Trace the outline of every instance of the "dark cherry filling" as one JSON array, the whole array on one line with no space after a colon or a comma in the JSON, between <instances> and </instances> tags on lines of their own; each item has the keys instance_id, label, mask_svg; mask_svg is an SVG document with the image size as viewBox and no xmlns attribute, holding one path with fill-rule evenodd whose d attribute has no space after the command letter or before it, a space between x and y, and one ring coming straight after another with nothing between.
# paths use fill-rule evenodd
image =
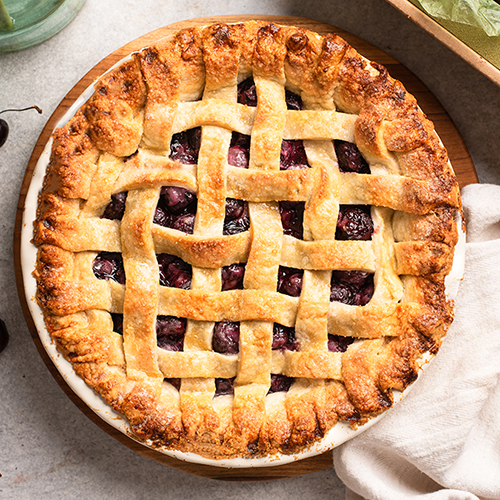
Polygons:
<instances>
[{"instance_id":1,"label":"dark cherry filling","mask_svg":"<svg viewBox=\"0 0 500 500\"><path fill-rule=\"evenodd\" d=\"M233 132L232 134L230 147L228 153L228 164L236 167L243 168L248 168L249 163L250 145L250 136L242 134L237 132Z\"/></svg>"},{"instance_id":2,"label":"dark cherry filling","mask_svg":"<svg viewBox=\"0 0 500 500\"><path fill-rule=\"evenodd\" d=\"M215 391L215 397L225 395L234 395L234 382L235 378L216 378L215 381L216 390Z\"/></svg>"},{"instance_id":3,"label":"dark cherry filling","mask_svg":"<svg viewBox=\"0 0 500 500\"><path fill-rule=\"evenodd\" d=\"M237 95L237 102L245 105L254 107L257 106L257 96L256 89L253 77L249 77L243 81L238 84Z\"/></svg>"},{"instance_id":4,"label":"dark cherry filling","mask_svg":"<svg viewBox=\"0 0 500 500\"><path fill-rule=\"evenodd\" d=\"M356 144L339 140L335 140L334 145L340 172L353 172L363 174L370 174L371 172L368 164L357 147Z\"/></svg>"},{"instance_id":5,"label":"dark cherry filling","mask_svg":"<svg viewBox=\"0 0 500 500\"><path fill-rule=\"evenodd\" d=\"M187 290L191 288L192 272L192 267L181 259L173 255L167 254L158 254L157 258L159 269L159 273L160 285L170 287L179 288Z\"/></svg>"},{"instance_id":6,"label":"dark cherry filling","mask_svg":"<svg viewBox=\"0 0 500 500\"><path fill-rule=\"evenodd\" d=\"M186 318L181 318L170 316L158 316L156 322L157 346L168 351L183 351L184 335L186 330L187 322Z\"/></svg>"},{"instance_id":7,"label":"dark cherry filling","mask_svg":"<svg viewBox=\"0 0 500 500\"><path fill-rule=\"evenodd\" d=\"M196 164L198 160L198 156L201 142L201 128L197 127L189 130L177 133L172 136L170 147L170 158L184 164Z\"/></svg>"},{"instance_id":8,"label":"dark cherry filling","mask_svg":"<svg viewBox=\"0 0 500 500\"><path fill-rule=\"evenodd\" d=\"M303 102L300 96L287 89L285 91L285 98L288 110L302 110L304 109Z\"/></svg>"},{"instance_id":9,"label":"dark cherry filling","mask_svg":"<svg viewBox=\"0 0 500 500\"><path fill-rule=\"evenodd\" d=\"M292 327L287 327L280 324L275 323L273 326L273 333L272 350L283 350L298 351L298 342L295 336L295 329Z\"/></svg>"},{"instance_id":10,"label":"dark cherry filling","mask_svg":"<svg viewBox=\"0 0 500 500\"><path fill-rule=\"evenodd\" d=\"M111 202L107 206L101 218L113 220L122 220L124 214L127 195L127 192L121 192L115 194L111 196Z\"/></svg>"},{"instance_id":11,"label":"dark cherry filling","mask_svg":"<svg viewBox=\"0 0 500 500\"><path fill-rule=\"evenodd\" d=\"M354 343L354 338L335 335L330 335L329 333L328 338L328 350L331 352L345 352L350 344Z\"/></svg>"},{"instance_id":12,"label":"dark cherry filling","mask_svg":"<svg viewBox=\"0 0 500 500\"><path fill-rule=\"evenodd\" d=\"M330 301L335 301L350 305L365 306L371 299L374 292L374 274L363 271L333 271L332 274L331 284Z\"/></svg>"},{"instance_id":13,"label":"dark cherry filling","mask_svg":"<svg viewBox=\"0 0 500 500\"><path fill-rule=\"evenodd\" d=\"M195 193L185 188L173 186L164 186L161 190L159 200L154 214L153 223L166 227L172 228L189 234L193 233L197 204L197 199Z\"/></svg>"},{"instance_id":14,"label":"dark cherry filling","mask_svg":"<svg viewBox=\"0 0 500 500\"><path fill-rule=\"evenodd\" d=\"M278 282L277 291L281 293L296 297L300 296L302 285L303 270L302 270L280 266L278 272Z\"/></svg>"},{"instance_id":15,"label":"dark cherry filling","mask_svg":"<svg viewBox=\"0 0 500 500\"><path fill-rule=\"evenodd\" d=\"M121 335L123 335L123 314L115 313L111 313L111 316L113 324L113 331Z\"/></svg>"},{"instance_id":16,"label":"dark cherry filling","mask_svg":"<svg viewBox=\"0 0 500 500\"><path fill-rule=\"evenodd\" d=\"M222 291L232 290L239 289L243 289L243 281L245 269L245 264L231 264L231 265L223 267L221 272L222 282Z\"/></svg>"},{"instance_id":17,"label":"dark cherry filling","mask_svg":"<svg viewBox=\"0 0 500 500\"><path fill-rule=\"evenodd\" d=\"M125 284L125 273L123 265L123 259L121 253L105 252L100 252L93 261L93 271L95 276L99 279L112 279L121 284Z\"/></svg>"},{"instance_id":18,"label":"dark cherry filling","mask_svg":"<svg viewBox=\"0 0 500 500\"><path fill-rule=\"evenodd\" d=\"M293 170L306 168L310 168L307 158L302 140L283 140L281 147L280 162L280 170ZM287 109L292 110L303 110L304 108L302 100L300 96L288 90L285 91Z\"/></svg>"},{"instance_id":19,"label":"dark cherry filling","mask_svg":"<svg viewBox=\"0 0 500 500\"><path fill-rule=\"evenodd\" d=\"M238 322L227 321L223 321L215 324L212 342L212 347L214 351L223 354L236 354L239 352L239 348L240 326Z\"/></svg>"},{"instance_id":20,"label":"dark cherry filling","mask_svg":"<svg viewBox=\"0 0 500 500\"><path fill-rule=\"evenodd\" d=\"M248 202L231 198L226 198L225 217L223 228L223 235L231 235L243 232L248 230L250 226L250 223L248 207Z\"/></svg>"},{"instance_id":21,"label":"dark cherry filling","mask_svg":"<svg viewBox=\"0 0 500 500\"><path fill-rule=\"evenodd\" d=\"M281 218L284 234L290 235L298 239L303 239L303 221L305 206L305 202L280 201L279 204Z\"/></svg>"},{"instance_id":22,"label":"dark cherry filling","mask_svg":"<svg viewBox=\"0 0 500 500\"><path fill-rule=\"evenodd\" d=\"M310 167L302 140L283 140L281 145L280 162L280 170L294 170L308 168Z\"/></svg>"},{"instance_id":23,"label":"dark cherry filling","mask_svg":"<svg viewBox=\"0 0 500 500\"><path fill-rule=\"evenodd\" d=\"M275 374L271 374L271 384L268 393L283 392L288 391L294 379L283 375Z\"/></svg>"},{"instance_id":24,"label":"dark cherry filling","mask_svg":"<svg viewBox=\"0 0 500 500\"><path fill-rule=\"evenodd\" d=\"M370 212L370 206L358 205L341 205L340 207L336 232L336 239L341 240L370 240L374 231L374 227Z\"/></svg>"}]
</instances>

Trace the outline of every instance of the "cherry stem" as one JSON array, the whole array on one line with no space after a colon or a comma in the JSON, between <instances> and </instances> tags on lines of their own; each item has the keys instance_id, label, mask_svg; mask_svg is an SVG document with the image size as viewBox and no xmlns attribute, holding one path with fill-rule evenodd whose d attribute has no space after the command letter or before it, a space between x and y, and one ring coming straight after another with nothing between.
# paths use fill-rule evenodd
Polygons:
<instances>
[{"instance_id":1,"label":"cherry stem","mask_svg":"<svg viewBox=\"0 0 500 500\"><path fill-rule=\"evenodd\" d=\"M18 112L34 109L40 114L42 114L43 111L38 106L34 105L32 106L20 109L7 109L0 111L0 114L7 112L14 112L14 111Z\"/></svg>"}]
</instances>

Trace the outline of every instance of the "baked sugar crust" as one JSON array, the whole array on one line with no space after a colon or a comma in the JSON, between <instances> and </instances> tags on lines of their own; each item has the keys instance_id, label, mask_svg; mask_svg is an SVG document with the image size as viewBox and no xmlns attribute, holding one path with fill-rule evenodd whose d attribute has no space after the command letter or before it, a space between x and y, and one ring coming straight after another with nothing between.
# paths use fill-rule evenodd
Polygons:
<instances>
[{"instance_id":1,"label":"baked sugar crust","mask_svg":"<svg viewBox=\"0 0 500 500\"><path fill-rule=\"evenodd\" d=\"M460 208L459 190L446 153L430 122L401 83L391 77L383 66L366 60L336 34L321 36L304 29L259 22L189 28L135 54L97 81L94 94L61 129L54 131L51 158L39 200L33 240L39 251L36 265L37 297L49 333L79 376L130 423L133 433L151 445L192 452L211 459L296 454L320 439L340 420L359 426L393 406L393 390L403 390L418 377L418 361L425 352L436 353L453 318L453 303L446 298L444 278L449 273L458 236L456 216ZM192 234L154 223L155 211L163 186L180 186L197 195L196 220ZM354 305L330 300L332 272L355 269L374 275L374 292L367 305ZM375 230L369 240L340 241L336 236L340 206L369 206ZM190 289L159 285L157 254L171 254L193 267ZM155 321L160 317L188 318L182 351L165 350L157 345ZM169 156L173 136L200 126L203 132L197 164L183 164ZM332 140L354 143L370 167L370 173L340 172ZM248 202L250 229L236 234L223 234L226 198ZM96 278L92 264L101 252L122 254L126 283ZM238 353L215 353L212 342L214 324L228 321L240 324ZM302 240L283 233L279 201L305 204ZM282 140L303 142L310 168L279 170ZM251 137L248 169L228 165L227 156L233 132ZM303 270L301 295L291 296L277 290L277 275L281 267ZM221 268L237 263L246 264L243 289L221 291ZM294 350L273 349L273 323L294 329L299 347ZM238 84L251 76L256 84L257 107L237 103ZM126 210L121 220L101 217L115 194L127 192ZM270 391L272 373L294 379L287 391ZM354 339L343 352L328 350L329 335ZM216 395L216 380L234 379L233 394ZM286 90L300 96L304 110L287 109ZM117 332L111 315L123 315L123 332Z\"/></svg>"}]
</instances>

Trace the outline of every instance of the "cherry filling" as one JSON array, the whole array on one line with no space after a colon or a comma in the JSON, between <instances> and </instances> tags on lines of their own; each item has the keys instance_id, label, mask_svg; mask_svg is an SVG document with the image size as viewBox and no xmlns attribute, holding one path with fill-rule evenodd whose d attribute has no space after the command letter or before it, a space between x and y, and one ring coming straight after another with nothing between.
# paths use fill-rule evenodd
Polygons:
<instances>
[{"instance_id":1,"label":"cherry filling","mask_svg":"<svg viewBox=\"0 0 500 500\"><path fill-rule=\"evenodd\" d=\"M198 156L201 142L201 126L200 127L177 133L172 136L170 147L170 158L184 164L196 164L198 160Z\"/></svg>"},{"instance_id":2,"label":"cherry filling","mask_svg":"<svg viewBox=\"0 0 500 500\"><path fill-rule=\"evenodd\" d=\"M214 397L225 395L234 395L234 382L235 378L215 378L215 384L216 388Z\"/></svg>"},{"instance_id":3,"label":"cherry filling","mask_svg":"<svg viewBox=\"0 0 500 500\"><path fill-rule=\"evenodd\" d=\"M271 374L271 384L268 393L283 392L288 391L294 379L283 375L275 374Z\"/></svg>"},{"instance_id":4,"label":"cherry filling","mask_svg":"<svg viewBox=\"0 0 500 500\"><path fill-rule=\"evenodd\" d=\"M305 202L280 201L279 204L280 213L284 234L290 235L298 239L303 239L303 222L305 206Z\"/></svg>"},{"instance_id":5,"label":"cherry filling","mask_svg":"<svg viewBox=\"0 0 500 500\"><path fill-rule=\"evenodd\" d=\"M278 282L277 291L281 293L296 297L300 296L302 286L303 270L291 268L280 266L278 272Z\"/></svg>"},{"instance_id":6,"label":"cherry filling","mask_svg":"<svg viewBox=\"0 0 500 500\"><path fill-rule=\"evenodd\" d=\"M287 89L285 91L285 98L288 110L295 110L299 111L304 109L303 102L300 96L294 93Z\"/></svg>"},{"instance_id":7,"label":"cherry filling","mask_svg":"<svg viewBox=\"0 0 500 500\"><path fill-rule=\"evenodd\" d=\"M282 142L280 156L280 170L295 170L299 169L310 168L302 140L283 140Z\"/></svg>"},{"instance_id":8,"label":"cherry filling","mask_svg":"<svg viewBox=\"0 0 500 500\"><path fill-rule=\"evenodd\" d=\"M239 289L243 289L243 283L245 268L245 264L231 264L231 265L223 267L221 272L222 284L222 291L232 290Z\"/></svg>"},{"instance_id":9,"label":"cherry filling","mask_svg":"<svg viewBox=\"0 0 500 500\"><path fill-rule=\"evenodd\" d=\"M333 271L332 274L331 284L330 301L335 301L350 305L365 306L371 299L374 292L374 274L363 271Z\"/></svg>"},{"instance_id":10,"label":"cherry filling","mask_svg":"<svg viewBox=\"0 0 500 500\"><path fill-rule=\"evenodd\" d=\"M168 351L183 351L184 336L186 331L187 321L185 318L180 318L172 316L158 316L156 322L156 326L157 346Z\"/></svg>"},{"instance_id":11,"label":"cherry filling","mask_svg":"<svg viewBox=\"0 0 500 500\"><path fill-rule=\"evenodd\" d=\"M184 336L186 328L187 322L186 318L179 318L171 316L158 316L156 322L156 326L157 346L168 351L182 351L183 349ZM111 313L113 324L113 331L123 336L123 314ZM180 383L179 379L164 379L173 384L178 390L180 387ZM177 386L175 381L177 381Z\"/></svg>"},{"instance_id":12,"label":"cherry filling","mask_svg":"<svg viewBox=\"0 0 500 500\"><path fill-rule=\"evenodd\" d=\"M341 240L370 240L374 231L374 227L370 212L370 206L358 205L341 205L339 212L336 231L336 239Z\"/></svg>"},{"instance_id":13,"label":"cherry filling","mask_svg":"<svg viewBox=\"0 0 500 500\"><path fill-rule=\"evenodd\" d=\"M236 167L243 168L248 168L249 163L250 147L250 136L238 133L239 132L233 132L232 134L230 147L228 153L228 164Z\"/></svg>"},{"instance_id":14,"label":"cherry filling","mask_svg":"<svg viewBox=\"0 0 500 500\"><path fill-rule=\"evenodd\" d=\"M215 324L212 341L212 347L214 351L223 354L237 354L239 351L239 347L240 327L239 323L230 321L223 321Z\"/></svg>"},{"instance_id":15,"label":"cherry filling","mask_svg":"<svg viewBox=\"0 0 500 500\"><path fill-rule=\"evenodd\" d=\"M111 195L111 202L107 206L101 218L113 220L122 220L124 214L127 195L127 192L122 192Z\"/></svg>"},{"instance_id":16,"label":"cherry filling","mask_svg":"<svg viewBox=\"0 0 500 500\"><path fill-rule=\"evenodd\" d=\"M283 170L301 169L310 167L306 155L302 140L283 140L281 148L280 161L280 169ZM237 133L233 133L228 156L228 163L231 165L244 168L248 168L248 161L250 145L250 137ZM255 84L253 78L249 77L238 85L238 103L253 106L257 106L257 97ZM300 110L304 109L303 103L300 96L286 89L284 94L288 110Z\"/></svg>"},{"instance_id":17,"label":"cherry filling","mask_svg":"<svg viewBox=\"0 0 500 500\"><path fill-rule=\"evenodd\" d=\"M330 335L329 333L328 338L328 350L331 352L345 352L350 344L354 343L354 338L335 335Z\"/></svg>"},{"instance_id":18,"label":"cherry filling","mask_svg":"<svg viewBox=\"0 0 500 500\"><path fill-rule=\"evenodd\" d=\"M357 147L356 144L339 140L335 140L334 145L340 172L353 172L363 174L370 174L371 172L368 164Z\"/></svg>"},{"instance_id":19,"label":"cherry filling","mask_svg":"<svg viewBox=\"0 0 500 500\"><path fill-rule=\"evenodd\" d=\"M238 84L237 93L237 101L238 103L253 107L257 106L257 96L256 89L253 77L249 77L243 81Z\"/></svg>"},{"instance_id":20,"label":"cherry filling","mask_svg":"<svg viewBox=\"0 0 500 500\"><path fill-rule=\"evenodd\" d=\"M287 327L280 324L275 323L273 326L273 331L272 350L283 350L298 351L298 342L295 336L295 329L292 327Z\"/></svg>"},{"instance_id":21,"label":"cherry filling","mask_svg":"<svg viewBox=\"0 0 500 500\"><path fill-rule=\"evenodd\" d=\"M103 280L112 279L121 284L125 284L125 273L123 265L123 259L121 253L107 252L101 252L94 259L92 268L95 276L99 279L105 279Z\"/></svg>"},{"instance_id":22,"label":"cherry filling","mask_svg":"<svg viewBox=\"0 0 500 500\"><path fill-rule=\"evenodd\" d=\"M166 227L172 228L189 234L193 233L197 204L197 199L195 193L185 188L174 186L165 186L161 188L160 197L154 214L153 223Z\"/></svg>"},{"instance_id":23,"label":"cherry filling","mask_svg":"<svg viewBox=\"0 0 500 500\"><path fill-rule=\"evenodd\" d=\"M192 272L192 267L181 259L175 256L168 254L158 254L157 258L159 269L160 286L179 288L187 290L191 288Z\"/></svg>"},{"instance_id":24,"label":"cherry filling","mask_svg":"<svg viewBox=\"0 0 500 500\"><path fill-rule=\"evenodd\" d=\"M111 316L113 324L113 331L121 335L123 335L123 314L113 313L111 313Z\"/></svg>"},{"instance_id":25,"label":"cherry filling","mask_svg":"<svg viewBox=\"0 0 500 500\"><path fill-rule=\"evenodd\" d=\"M250 226L250 223L248 207L248 203L241 200L230 198L226 198L225 214L225 218L223 226L223 235L231 235L243 232L248 230Z\"/></svg>"}]
</instances>

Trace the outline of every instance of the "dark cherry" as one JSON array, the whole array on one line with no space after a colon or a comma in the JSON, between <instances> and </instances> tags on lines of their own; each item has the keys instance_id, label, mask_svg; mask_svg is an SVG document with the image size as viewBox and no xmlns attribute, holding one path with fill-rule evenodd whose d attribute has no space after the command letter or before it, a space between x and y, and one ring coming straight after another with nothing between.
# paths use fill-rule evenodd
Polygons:
<instances>
[{"instance_id":1,"label":"dark cherry","mask_svg":"<svg viewBox=\"0 0 500 500\"><path fill-rule=\"evenodd\" d=\"M123 335L123 314L115 313L111 313L111 316L113 324L113 331L121 335Z\"/></svg>"},{"instance_id":2,"label":"dark cherry","mask_svg":"<svg viewBox=\"0 0 500 500\"><path fill-rule=\"evenodd\" d=\"M292 327L287 327L283 325L275 323L273 326L273 331L272 350L283 350L298 351L298 342L295 337L295 329Z\"/></svg>"},{"instance_id":3,"label":"dark cherry","mask_svg":"<svg viewBox=\"0 0 500 500\"><path fill-rule=\"evenodd\" d=\"M339 170L342 172L353 172L363 174L371 174L370 169L368 164L357 147L356 144L344 141L336 140L334 142L335 150L339 166Z\"/></svg>"},{"instance_id":4,"label":"dark cherry","mask_svg":"<svg viewBox=\"0 0 500 500\"><path fill-rule=\"evenodd\" d=\"M373 273L353 270L354 271L336 271L332 272L330 300L340 302L349 305L365 306L371 299L374 292L374 277Z\"/></svg>"},{"instance_id":5,"label":"dark cherry","mask_svg":"<svg viewBox=\"0 0 500 500\"><path fill-rule=\"evenodd\" d=\"M229 198L226 199L225 214L225 218L223 228L223 235L231 235L243 232L248 230L250 226L250 222L248 208L248 203L245 201Z\"/></svg>"},{"instance_id":6,"label":"dark cherry","mask_svg":"<svg viewBox=\"0 0 500 500\"><path fill-rule=\"evenodd\" d=\"M157 316L156 326L157 344L160 348L170 351L183 351L184 335L186 330L187 320L184 318L180 318L172 316Z\"/></svg>"},{"instance_id":7,"label":"dark cherry","mask_svg":"<svg viewBox=\"0 0 500 500\"><path fill-rule=\"evenodd\" d=\"M331 286L330 297L330 301L334 301L343 303L349 305L354 305L356 295L354 289L349 285L345 283L340 282L332 282Z\"/></svg>"},{"instance_id":8,"label":"dark cherry","mask_svg":"<svg viewBox=\"0 0 500 500\"><path fill-rule=\"evenodd\" d=\"M374 286L373 281L370 283L368 283L358 291L356 293L355 305L363 306L367 304L371 299L373 297L374 291Z\"/></svg>"},{"instance_id":9,"label":"dark cherry","mask_svg":"<svg viewBox=\"0 0 500 500\"><path fill-rule=\"evenodd\" d=\"M239 83L237 91L238 95L237 99L238 103L253 107L257 106L257 96L255 84L253 79L254 78L250 77L245 80Z\"/></svg>"},{"instance_id":10,"label":"dark cherry","mask_svg":"<svg viewBox=\"0 0 500 500\"><path fill-rule=\"evenodd\" d=\"M369 278L373 283L373 274L365 271L353 270L348 270L344 271L334 271L332 275L332 280L348 283L354 286L364 286Z\"/></svg>"},{"instance_id":11,"label":"dark cherry","mask_svg":"<svg viewBox=\"0 0 500 500\"><path fill-rule=\"evenodd\" d=\"M268 393L283 392L288 391L294 379L283 375L275 374L271 374L271 384Z\"/></svg>"},{"instance_id":12,"label":"dark cherry","mask_svg":"<svg viewBox=\"0 0 500 500\"><path fill-rule=\"evenodd\" d=\"M196 201L196 197L193 192L185 188L174 186L163 186L160 192L160 195L163 201L165 208L172 214L180 214L185 212L188 207Z\"/></svg>"},{"instance_id":13,"label":"dark cherry","mask_svg":"<svg viewBox=\"0 0 500 500\"><path fill-rule=\"evenodd\" d=\"M345 352L350 344L354 343L354 339L355 338L328 334L328 350L331 352Z\"/></svg>"},{"instance_id":14,"label":"dark cherry","mask_svg":"<svg viewBox=\"0 0 500 500\"><path fill-rule=\"evenodd\" d=\"M279 204L281 218L284 234L290 235L298 239L303 239L303 221L305 206L305 202L280 201Z\"/></svg>"},{"instance_id":15,"label":"dark cherry","mask_svg":"<svg viewBox=\"0 0 500 500\"><path fill-rule=\"evenodd\" d=\"M216 390L215 391L215 397L225 395L234 395L234 382L235 378L216 378L215 381Z\"/></svg>"},{"instance_id":16,"label":"dark cherry","mask_svg":"<svg viewBox=\"0 0 500 500\"><path fill-rule=\"evenodd\" d=\"M228 153L228 164L236 167L243 168L248 168L249 163L250 145L250 136L234 132L233 131L232 135L230 147Z\"/></svg>"},{"instance_id":17,"label":"dark cherry","mask_svg":"<svg viewBox=\"0 0 500 500\"><path fill-rule=\"evenodd\" d=\"M0 321L0 352L4 351L6 348L8 344L9 340L9 334L5 323L1 318Z\"/></svg>"},{"instance_id":18,"label":"dark cherry","mask_svg":"<svg viewBox=\"0 0 500 500\"><path fill-rule=\"evenodd\" d=\"M222 291L232 290L239 289L243 289L243 281L245 269L245 264L235 264L223 267L221 272L222 282Z\"/></svg>"},{"instance_id":19,"label":"dark cherry","mask_svg":"<svg viewBox=\"0 0 500 500\"><path fill-rule=\"evenodd\" d=\"M111 195L111 202L107 206L101 218L113 220L122 220L124 213L125 209L125 205L127 197L127 192L122 192Z\"/></svg>"},{"instance_id":20,"label":"dark cherry","mask_svg":"<svg viewBox=\"0 0 500 500\"><path fill-rule=\"evenodd\" d=\"M281 293L296 297L300 296L302 285L303 270L291 268L280 266L278 272L278 282L277 291Z\"/></svg>"},{"instance_id":21,"label":"dark cherry","mask_svg":"<svg viewBox=\"0 0 500 500\"><path fill-rule=\"evenodd\" d=\"M123 265L123 259L121 253L101 252L96 257L93 262L93 271L95 276L99 279L112 279L121 284L125 284L125 273Z\"/></svg>"},{"instance_id":22,"label":"dark cherry","mask_svg":"<svg viewBox=\"0 0 500 500\"><path fill-rule=\"evenodd\" d=\"M191 288L192 272L192 267L181 259L173 255L167 254L158 254L157 258L159 269L159 273L160 285L163 286L178 288L187 290Z\"/></svg>"},{"instance_id":23,"label":"dark cherry","mask_svg":"<svg viewBox=\"0 0 500 500\"><path fill-rule=\"evenodd\" d=\"M372 236L374 229L373 221L370 214L370 206L355 206L341 205L337 222L336 239L341 240L370 240Z\"/></svg>"},{"instance_id":24,"label":"dark cherry","mask_svg":"<svg viewBox=\"0 0 500 500\"><path fill-rule=\"evenodd\" d=\"M164 227L170 227L171 225L171 218L165 210L159 205L155 208L155 211L153 219L153 223L157 224Z\"/></svg>"},{"instance_id":25,"label":"dark cherry","mask_svg":"<svg viewBox=\"0 0 500 500\"><path fill-rule=\"evenodd\" d=\"M8 123L4 119L0 119L0 148L4 145L8 137L9 133L9 127ZM35 109L40 115L43 111L37 106L30 106L30 107L19 109L7 109L0 111L0 114L7 112L20 112L32 109Z\"/></svg>"},{"instance_id":26,"label":"dark cherry","mask_svg":"<svg viewBox=\"0 0 500 500\"><path fill-rule=\"evenodd\" d=\"M201 127L196 128L174 134L171 141L170 148L170 158L184 164L196 164L198 160L198 156L201 142Z\"/></svg>"},{"instance_id":27,"label":"dark cherry","mask_svg":"<svg viewBox=\"0 0 500 500\"><path fill-rule=\"evenodd\" d=\"M186 214L180 216L174 220L171 227L174 229L181 231L188 234L192 234L194 230L195 216L194 214Z\"/></svg>"},{"instance_id":28,"label":"dark cherry","mask_svg":"<svg viewBox=\"0 0 500 500\"><path fill-rule=\"evenodd\" d=\"M215 324L212 342L212 347L215 352L226 354L235 354L239 352L239 345L240 327L239 323L230 321L223 321Z\"/></svg>"},{"instance_id":29,"label":"dark cherry","mask_svg":"<svg viewBox=\"0 0 500 500\"><path fill-rule=\"evenodd\" d=\"M185 188L174 186L164 186L161 190L159 200L153 218L153 223L179 230L188 234L192 234L194 229L195 217L197 206L197 198L193 192Z\"/></svg>"},{"instance_id":30,"label":"dark cherry","mask_svg":"<svg viewBox=\"0 0 500 500\"><path fill-rule=\"evenodd\" d=\"M280 156L280 170L296 170L310 167L302 140L283 140L282 142Z\"/></svg>"},{"instance_id":31,"label":"dark cherry","mask_svg":"<svg viewBox=\"0 0 500 500\"><path fill-rule=\"evenodd\" d=\"M287 109L292 110L303 110L304 108L302 100L300 96L287 89L285 91L285 98L287 106Z\"/></svg>"}]
</instances>

